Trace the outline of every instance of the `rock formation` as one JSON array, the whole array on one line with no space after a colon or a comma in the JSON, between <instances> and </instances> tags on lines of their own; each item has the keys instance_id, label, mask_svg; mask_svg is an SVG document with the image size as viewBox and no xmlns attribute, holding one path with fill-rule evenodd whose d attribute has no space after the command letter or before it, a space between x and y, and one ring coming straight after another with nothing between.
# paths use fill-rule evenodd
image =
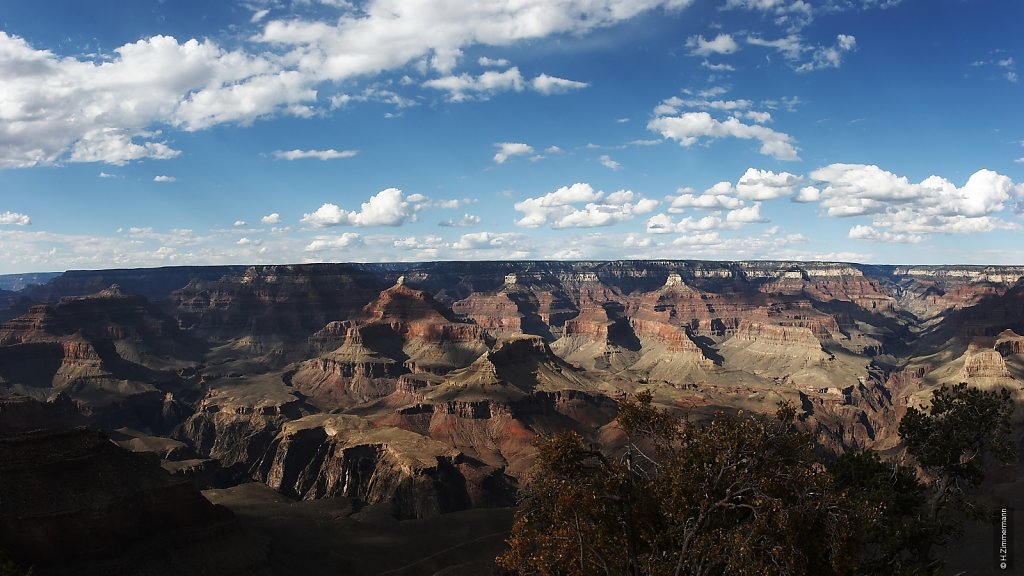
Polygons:
<instances>
[{"instance_id":1,"label":"rock formation","mask_svg":"<svg viewBox=\"0 0 1024 576\"><path fill-rule=\"evenodd\" d=\"M571 428L596 445L614 451L623 441L613 421L619 400L640 390L650 390L657 405L703 418L719 410L774 411L777 401L791 401L798 407L799 425L814 434L825 454L861 447L896 448L898 422L908 405L920 405L936 386L963 381L1024 395L1024 267L902 267L810 262L723 262L654 260L610 262L458 262L214 267L70 272L16 294L0 292L0 302L23 306L0 326L0 432L79 423L104 429L119 444L202 486L222 486L258 479L292 499L345 498L358 507L384 505L397 517L416 518L472 507L509 503L517 483L528 481L536 436Z\"/></svg>"}]
</instances>

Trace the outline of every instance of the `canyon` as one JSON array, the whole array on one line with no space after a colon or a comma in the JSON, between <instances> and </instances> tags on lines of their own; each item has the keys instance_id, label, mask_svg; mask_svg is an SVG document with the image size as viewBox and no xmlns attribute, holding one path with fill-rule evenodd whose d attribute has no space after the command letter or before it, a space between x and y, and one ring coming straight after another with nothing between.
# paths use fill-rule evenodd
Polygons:
<instances>
[{"instance_id":1,"label":"canyon","mask_svg":"<svg viewBox=\"0 0 1024 576\"><path fill-rule=\"evenodd\" d=\"M123 468L135 492L111 482L96 486L91 495L107 513L92 520L110 529L111 538L176 539L185 559L204 553L197 540L177 536L190 531L223 541L222 550L242 550L252 561L237 570L290 572L281 553L250 553L260 537L274 539L284 532L258 510L300 525L302 518L330 516L333 522L384 531L385 526L441 526L457 517L500 535L485 542L487 553L500 543L501 526L536 461L533 438L570 429L613 455L625 442L615 419L617 402L640 391L651 391L655 404L699 422L719 411L774 412L781 401L795 406L798 426L814 436L823 459L860 447L899 453L898 423L908 407L923 405L938 386L963 382L986 389L1008 388L1019 405L1024 396L1024 266L888 266L817 262L657 261L588 262L452 262L179 267L139 270L69 271L35 284L0 292L0 446L8 453L0 501L6 501L43 469L52 485L80 483L83 461L104 472ZM0 508L0 527L15 559L56 574L88 556L75 506L34 507L39 494L18 495L25 509ZM449 561L474 574L480 563L438 535ZM40 534L63 534L69 553L51 554ZM148 504L171 536L140 520L139 500ZM322 569L376 573L343 559ZM136 567L156 560L128 555L109 560ZM415 564L416 554L396 555L389 569ZM1018 408L1014 432L1020 445L1022 417ZM1020 465L1004 475L1017 483Z\"/></svg>"}]
</instances>

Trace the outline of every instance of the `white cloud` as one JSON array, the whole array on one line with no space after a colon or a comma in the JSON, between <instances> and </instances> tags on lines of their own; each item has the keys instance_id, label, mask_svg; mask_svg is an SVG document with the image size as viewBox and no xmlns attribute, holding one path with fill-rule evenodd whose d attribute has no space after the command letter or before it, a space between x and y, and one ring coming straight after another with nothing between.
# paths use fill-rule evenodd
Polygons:
<instances>
[{"instance_id":1,"label":"white cloud","mask_svg":"<svg viewBox=\"0 0 1024 576\"><path fill-rule=\"evenodd\" d=\"M248 223L247 222L243 220L236 220L233 224L234 227L239 227L244 226Z\"/></svg>"},{"instance_id":2,"label":"white cloud","mask_svg":"<svg viewBox=\"0 0 1024 576\"><path fill-rule=\"evenodd\" d=\"M486 57L480 57L478 60L478 65L486 67L491 67L506 68L510 66L510 61L506 59L502 58L498 59L494 59Z\"/></svg>"},{"instance_id":3,"label":"white cloud","mask_svg":"<svg viewBox=\"0 0 1024 576\"><path fill-rule=\"evenodd\" d=\"M707 60L704 60L701 65L705 68L713 71L720 72L730 72L735 71L735 67L733 65L722 63L712 63Z\"/></svg>"},{"instance_id":4,"label":"white cloud","mask_svg":"<svg viewBox=\"0 0 1024 576\"><path fill-rule=\"evenodd\" d=\"M811 4L804 0L727 0L725 8L739 8L774 13L776 25L785 26L794 30L807 26L813 19L813 10ZM828 8L835 9L835 5L824 5Z\"/></svg>"},{"instance_id":5,"label":"white cloud","mask_svg":"<svg viewBox=\"0 0 1024 576\"><path fill-rule=\"evenodd\" d=\"M802 41L801 37L795 34L790 35L774 40L767 40L760 37L754 36L747 37L746 42L751 45L770 48L778 50L787 60L798 60L806 49Z\"/></svg>"},{"instance_id":6,"label":"white cloud","mask_svg":"<svg viewBox=\"0 0 1024 576\"><path fill-rule=\"evenodd\" d=\"M752 205L729 211L726 217L726 221L732 223L748 223L767 222L768 220L762 217L760 213L761 202L755 202Z\"/></svg>"},{"instance_id":7,"label":"white cloud","mask_svg":"<svg viewBox=\"0 0 1024 576\"><path fill-rule=\"evenodd\" d=\"M493 157L494 162L501 164L505 162L510 158L514 156L525 155L529 155L534 153L533 147L527 144L521 143L506 142L494 144L500 149Z\"/></svg>"},{"instance_id":8,"label":"white cloud","mask_svg":"<svg viewBox=\"0 0 1024 576\"><path fill-rule=\"evenodd\" d=\"M106 179L115 178L118 176L102 171L98 173L98 177Z\"/></svg>"},{"instance_id":9,"label":"white cloud","mask_svg":"<svg viewBox=\"0 0 1024 576\"><path fill-rule=\"evenodd\" d=\"M810 177L819 183L814 192L799 195L810 201L817 200L830 217L870 216L877 235L864 228L857 229L855 237L883 241L905 241L915 235L942 233L970 233L1015 228L1014 224L995 217L1015 199L1024 198L1024 184L1016 184L1008 177L985 169L975 172L961 188L940 176L930 176L917 184L873 165L833 164L811 172ZM876 229L887 229L885 234Z\"/></svg>"},{"instance_id":10,"label":"white cloud","mask_svg":"<svg viewBox=\"0 0 1024 576\"><path fill-rule=\"evenodd\" d=\"M236 243L236 245L243 246L258 246L262 244L262 240L258 239L251 239L247 237L241 237Z\"/></svg>"},{"instance_id":11,"label":"white cloud","mask_svg":"<svg viewBox=\"0 0 1024 576\"><path fill-rule=\"evenodd\" d=\"M249 22L255 23L259 22L269 14L269 9L261 9L255 11L251 17Z\"/></svg>"},{"instance_id":12,"label":"white cloud","mask_svg":"<svg viewBox=\"0 0 1024 576\"><path fill-rule=\"evenodd\" d=\"M431 68L440 73L447 74L451 72L457 65L463 54L461 50L457 48L446 47L444 48L435 48L434 53L430 59L430 64Z\"/></svg>"},{"instance_id":13,"label":"white cloud","mask_svg":"<svg viewBox=\"0 0 1024 576\"><path fill-rule=\"evenodd\" d=\"M572 90L582 89L588 87L589 83L571 80L555 77L542 73L530 82L532 89L544 95L558 94L562 94Z\"/></svg>"},{"instance_id":14,"label":"white cloud","mask_svg":"<svg viewBox=\"0 0 1024 576\"><path fill-rule=\"evenodd\" d=\"M495 248L508 249L516 247L524 238L523 234L511 233L476 232L462 235L452 246L457 250L475 250Z\"/></svg>"},{"instance_id":15,"label":"white cloud","mask_svg":"<svg viewBox=\"0 0 1024 576\"><path fill-rule=\"evenodd\" d=\"M602 165L612 170L618 170L621 168L621 164L613 159L608 155L600 155L600 161Z\"/></svg>"},{"instance_id":16,"label":"white cloud","mask_svg":"<svg viewBox=\"0 0 1024 576\"><path fill-rule=\"evenodd\" d=\"M743 116L759 124L767 123L773 121L770 112L756 111L746 111Z\"/></svg>"},{"instance_id":17,"label":"white cloud","mask_svg":"<svg viewBox=\"0 0 1024 576\"><path fill-rule=\"evenodd\" d=\"M803 183L803 179L787 172L777 173L749 168L739 180L736 185L736 193L739 198L751 200L770 200L792 196L796 187Z\"/></svg>"},{"instance_id":18,"label":"white cloud","mask_svg":"<svg viewBox=\"0 0 1024 576\"><path fill-rule=\"evenodd\" d=\"M360 246L364 244L362 237L356 233L346 232L337 237L317 237L308 244L305 249L308 252L315 252L325 250L334 250Z\"/></svg>"},{"instance_id":19,"label":"white cloud","mask_svg":"<svg viewBox=\"0 0 1024 576\"><path fill-rule=\"evenodd\" d=\"M683 213L686 208L692 208L712 210L725 209L732 210L743 206L744 202L734 196L735 190L729 182L720 182L700 195L693 194L693 190L688 188L679 189L680 195L666 198L670 202L669 213Z\"/></svg>"},{"instance_id":20,"label":"white cloud","mask_svg":"<svg viewBox=\"0 0 1024 576\"><path fill-rule=\"evenodd\" d=\"M25 214L6 211L0 214L0 225L14 225L23 226L31 224L31 220L29 216Z\"/></svg>"},{"instance_id":21,"label":"white cloud","mask_svg":"<svg viewBox=\"0 0 1024 576\"><path fill-rule=\"evenodd\" d=\"M666 214L658 214L649 218L646 224L646 232L650 234L685 233L698 232L723 229L729 227L736 227L723 221L718 212L697 219L688 217L676 222Z\"/></svg>"},{"instance_id":22,"label":"white cloud","mask_svg":"<svg viewBox=\"0 0 1024 576\"><path fill-rule=\"evenodd\" d=\"M346 150L340 151L332 149L322 150L304 150L295 149L286 151L280 150L273 152L275 158L281 160L294 160L312 158L323 160L351 158L358 154L358 150Z\"/></svg>"},{"instance_id":23,"label":"white cloud","mask_svg":"<svg viewBox=\"0 0 1024 576\"><path fill-rule=\"evenodd\" d=\"M860 225L855 225L849 230L848 237L852 239L859 239L890 243L920 243L925 237L915 234L904 234L894 233L887 231L880 231L870 226Z\"/></svg>"},{"instance_id":24,"label":"white cloud","mask_svg":"<svg viewBox=\"0 0 1024 576\"><path fill-rule=\"evenodd\" d=\"M971 63L971 66L978 67L985 67L992 66L1001 70L1001 73L1006 80L1012 83L1017 83L1019 79L1016 69L1015 59L1012 57L1007 57L994 60L979 60Z\"/></svg>"},{"instance_id":25,"label":"white cloud","mask_svg":"<svg viewBox=\"0 0 1024 576\"><path fill-rule=\"evenodd\" d=\"M733 137L743 139L758 139L761 143L760 153L781 160L799 160L798 150L794 145L789 135L760 125L745 124L733 116L723 121L719 121L706 112L688 112L677 116L662 116L655 118L648 123L648 129L660 133L663 137L677 140L683 147L688 147L696 143L702 138L718 139L724 137Z\"/></svg>"},{"instance_id":26,"label":"white cloud","mask_svg":"<svg viewBox=\"0 0 1024 576\"><path fill-rule=\"evenodd\" d=\"M647 213L655 209L659 203L655 200L643 198L629 190L621 190L607 195L603 192L594 190L592 186L586 183L576 183L570 186L560 188L555 191L536 198L528 198L513 205L516 210L523 213L523 217L514 223L519 226L533 228L548 225L552 228L580 228L606 226L633 219L635 215ZM582 207L575 206L584 203Z\"/></svg>"},{"instance_id":27,"label":"white cloud","mask_svg":"<svg viewBox=\"0 0 1024 576\"><path fill-rule=\"evenodd\" d=\"M422 84L426 87L446 91L449 95L449 101L460 102L473 97L485 99L499 92L512 91L522 91L524 87L524 80L518 68L514 67L502 72L492 71L487 71L475 77L465 73L458 76L447 76L426 81Z\"/></svg>"},{"instance_id":28,"label":"white cloud","mask_svg":"<svg viewBox=\"0 0 1024 576\"><path fill-rule=\"evenodd\" d=\"M222 121L241 121L280 111L292 106L315 100L315 92L308 89L308 80L290 75L264 57L223 50L211 41L190 40L182 43L170 36L155 36L116 48L113 55L97 56L95 61L58 56L46 50L36 50L21 38L0 32L0 93L7 95L0 121L0 167L25 167L53 164L64 160L76 162L103 162L118 165L137 160L174 158L178 153L150 127L158 124L191 130L200 129Z\"/></svg>"},{"instance_id":29,"label":"white cloud","mask_svg":"<svg viewBox=\"0 0 1024 576\"><path fill-rule=\"evenodd\" d=\"M72 145L69 160L73 162L103 162L119 166L135 160L148 159L164 160L174 158L180 155L180 151L172 149L164 142L144 142L140 144L135 142L133 138L149 136L148 133L135 136L113 128L105 128L87 131Z\"/></svg>"},{"instance_id":30,"label":"white cloud","mask_svg":"<svg viewBox=\"0 0 1024 576\"><path fill-rule=\"evenodd\" d=\"M687 41L686 46L691 49L691 54L702 56L708 56L712 54L732 54L739 50L739 46L729 34L722 33L711 40L705 40L703 36L691 36Z\"/></svg>"},{"instance_id":31,"label":"white cloud","mask_svg":"<svg viewBox=\"0 0 1024 576\"><path fill-rule=\"evenodd\" d=\"M481 222L481 218L479 216L473 215L467 213L460 219L456 221L452 219L440 222L439 225L445 227L473 227L477 225Z\"/></svg>"},{"instance_id":32,"label":"white cloud","mask_svg":"<svg viewBox=\"0 0 1024 576\"><path fill-rule=\"evenodd\" d=\"M158 175L153 178L153 182L164 183L172 183L176 181L176 177L167 175Z\"/></svg>"},{"instance_id":33,"label":"white cloud","mask_svg":"<svg viewBox=\"0 0 1024 576\"><path fill-rule=\"evenodd\" d=\"M476 46L500 46L562 34L580 34L619 23L654 9L680 9L693 0L571 0L555 3L544 0L525 0L513 3L428 3L370 0L356 9L348 7L329 21L315 21L293 16L275 20L276 12L253 11L261 32L249 38L248 50L227 50L210 40L179 40L169 36L154 36L118 47L111 53L85 57L66 56L35 48L23 39L0 31L0 91L5 97L0 126L0 168L51 165L67 161L94 161L116 163L173 157L178 151L151 130L155 125L193 131L224 123L247 124L259 119L283 114L310 118L318 112L318 87L329 82L331 89L346 80L373 76L426 60L444 75L465 48ZM523 86L523 81L507 71L496 77L470 78L464 88L456 78L453 95ZM539 77L538 86L544 89L567 85Z\"/></svg>"},{"instance_id":34,"label":"white cloud","mask_svg":"<svg viewBox=\"0 0 1024 576\"><path fill-rule=\"evenodd\" d=\"M811 60L795 68L796 72L806 72L830 68L838 68L842 63L842 59L844 54L853 50L856 48L856 41L855 37L851 35L839 34L835 45L830 47L818 47L815 49Z\"/></svg>"},{"instance_id":35,"label":"white cloud","mask_svg":"<svg viewBox=\"0 0 1024 576\"><path fill-rule=\"evenodd\" d=\"M446 247L447 243L443 237L432 235L421 237L407 237L394 240L391 244L396 248L403 250L418 251L418 257L436 257L440 248Z\"/></svg>"},{"instance_id":36,"label":"white cloud","mask_svg":"<svg viewBox=\"0 0 1024 576\"><path fill-rule=\"evenodd\" d=\"M794 201L802 203L815 202L820 199L821 191L817 188L813 186L808 186L801 188L798 194L794 197Z\"/></svg>"},{"instance_id":37,"label":"white cloud","mask_svg":"<svg viewBox=\"0 0 1024 576\"><path fill-rule=\"evenodd\" d=\"M516 66L500 72L489 70L477 76L464 73L457 76L451 75L428 80L422 84L426 87L446 91L449 99L454 102L460 102L471 99L486 99L500 92L512 91L521 92L528 86L533 90L544 95L560 94L587 87L588 83L570 80L542 74L535 77L527 83Z\"/></svg>"},{"instance_id":38,"label":"white cloud","mask_svg":"<svg viewBox=\"0 0 1024 576\"><path fill-rule=\"evenodd\" d=\"M281 223L281 216L277 213L272 213L261 218L261 223L267 225L275 225Z\"/></svg>"},{"instance_id":39,"label":"white cloud","mask_svg":"<svg viewBox=\"0 0 1024 576\"><path fill-rule=\"evenodd\" d=\"M704 232L706 233L689 234L676 238L673 242L673 246L712 246L721 244L723 241L718 232Z\"/></svg>"},{"instance_id":40,"label":"white cloud","mask_svg":"<svg viewBox=\"0 0 1024 576\"><path fill-rule=\"evenodd\" d=\"M615 24L657 7L676 9L690 4L692 0L640 0L626 3L613 0L571 0L554 4L545 0L525 0L513 3L451 3L441 6L430 3L379 1L367 2L359 11L343 15L333 24L303 20L269 21L257 40L292 48L305 56L302 67L320 78L335 81L392 70L422 60L439 51L453 50L475 45L504 46L520 41L564 33L581 33Z\"/></svg>"},{"instance_id":41,"label":"white cloud","mask_svg":"<svg viewBox=\"0 0 1024 576\"><path fill-rule=\"evenodd\" d=\"M413 217L414 209L398 188L388 188L369 198L367 202L362 203L360 212L344 210L332 203L325 203L313 213L304 214L301 222L316 228L341 225L358 226L400 226L408 219Z\"/></svg>"}]
</instances>

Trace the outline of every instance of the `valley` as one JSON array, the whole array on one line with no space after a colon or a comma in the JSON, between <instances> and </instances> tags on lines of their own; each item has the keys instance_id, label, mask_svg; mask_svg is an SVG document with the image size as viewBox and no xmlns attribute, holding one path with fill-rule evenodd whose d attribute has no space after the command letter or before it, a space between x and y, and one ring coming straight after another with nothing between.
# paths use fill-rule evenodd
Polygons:
<instances>
[{"instance_id":1,"label":"valley","mask_svg":"<svg viewBox=\"0 0 1024 576\"><path fill-rule=\"evenodd\" d=\"M337 541L348 556L330 565L356 573L440 573L445 566L463 565L465 573L481 573L510 522L518 488L529 482L537 436L573 429L594 446L614 455L626 442L615 420L618 400L649 390L656 405L702 422L718 411L772 413L783 400L796 407L798 427L813 434L823 459L861 448L899 453L898 423L909 406L920 406L938 386L963 382L985 389L1009 388L1018 406L1013 434L1020 445L1024 390L1024 266L884 266L814 262L657 261L453 262L241 266L72 271L0 296L0 450L53 455L51 462L19 456L18 475L45 469L54 483L76 482L83 457L97 466L133 469L148 493L164 493L190 511L179 530L206 530L253 562L233 569L293 573L276 545L298 547L304 559ZM66 533L91 506L78 501L36 514L36 534ZM408 544L408 551L381 565L355 558L359 539L375 534ZM95 487L112 518L136 518L119 509L138 510L115 481ZM103 558L82 555L57 557L38 573L59 573L73 563L85 573L103 573ZM24 514L0 507L0 526L9 542L25 537ZM464 540L486 535L476 556L463 550L441 554ZM158 540L166 536L138 517L134 537ZM999 494L1018 482L1020 465L1001 471ZM185 556L203 553L194 540L184 539ZM295 537L307 521L316 538ZM17 492L11 480L0 497ZM126 566L142 560L118 556Z\"/></svg>"}]
</instances>

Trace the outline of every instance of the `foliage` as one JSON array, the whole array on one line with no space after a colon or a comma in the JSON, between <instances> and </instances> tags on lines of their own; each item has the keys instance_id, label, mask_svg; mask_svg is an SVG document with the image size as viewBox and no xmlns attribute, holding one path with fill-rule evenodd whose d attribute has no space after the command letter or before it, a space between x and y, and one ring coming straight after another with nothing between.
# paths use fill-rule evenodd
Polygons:
<instances>
[{"instance_id":1,"label":"foliage","mask_svg":"<svg viewBox=\"0 0 1024 576\"><path fill-rule=\"evenodd\" d=\"M789 422L760 416L716 414L708 424L698 427L650 406L650 395L639 395L636 401L620 405L619 423L632 439L628 453L621 461L613 461L585 446L579 435L567 434L540 441L540 470L528 488L510 540L510 550L498 562L522 574L697 574L846 574L854 567L860 538L853 517L857 506L833 486L829 474L812 458L810 437L794 431ZM643 443L650 453L639 450Z\"/></svg>"},{"instance_id":2,"label":"foliage","mask_svg":"<svg viewBox=\"0 0 1024 576\"><path fill-rule=\"evenodd\" d=\"M934 392L928 412L910 407L900 424L899 432L910 454L916 459L931 481L932 491L930 506L934 517L938 518L951 507L971 512L977 507L966 498L969 491L977 487L984 478L984 467L993 460L1011 462L1016 454L1011 435L1011 422L1014 406L1009 390L986 391L961 383L952 387L943 386Z\"/></svg>"},{"instance_id":3,"label":"foliage","mask_svg":"<svg viewBox=\"0 0 1024 576\"><path fill-rule=\"evenodd\" d=\"M1017 454L1011 435L1011 418L1015 407L1009 390L986 391L961 383L952 387L943 386L933 392L928 410L909 408L898 429L908 452L916 460L922 471L924 502L917 513L914 532L903 534L921 566L929 566L932 571L923 570L909 573L936 573L941 567L941 563L932 558L932 547L943 545L961 532L965 517L982 518L984 509L971 498L971 492L982 483L986 467L995 462L1011 463ZM909 515L904 515L904 524L911 522Z\"/></svg>"},{"instance_id":4,"label":"foliage","mask_svg":"<svg viewBox=\"0 0 1024 576\"><path fill-rule=\"evenodd\" d=\"M852 499L858 502L861 511L857 518L862 523L859 531L864 537L860 564L857 573L867 575L917 575L932 574L940 566L932 554L933 547L942 535L927 513L926 486L920 481L912 468L884 460L873 450L845 453L828 469L837 488L845 490Z\"/></svg>"},{"instance_id":5,"label":"foliage","mask_svg":"<svg viewBox=\"0 0 1024 576\"><path fill-rule=\"evenodd\" d=\"M649 393L621 403L617 421L629 437L624 456L616 460L587 445L579 435L570 433L538 440L539 460L534 477L524 492L507 551L497 562L520 575L624 574L628 575L797 574L936 575L943 569L936 550L957 530L965 509L976 510L968 495L981 483L988 462L1013 458L1010 421L1014 406L1008 391L988 392L960 385L935 391L928 411L909 408L898 430L920 470L886 460L871 450L843 455L828 469L812 456L813 440L792 427L795 409L781 404L776 418L718 413L702 426L652 407Z\"/></svg>"}]
</instances>

